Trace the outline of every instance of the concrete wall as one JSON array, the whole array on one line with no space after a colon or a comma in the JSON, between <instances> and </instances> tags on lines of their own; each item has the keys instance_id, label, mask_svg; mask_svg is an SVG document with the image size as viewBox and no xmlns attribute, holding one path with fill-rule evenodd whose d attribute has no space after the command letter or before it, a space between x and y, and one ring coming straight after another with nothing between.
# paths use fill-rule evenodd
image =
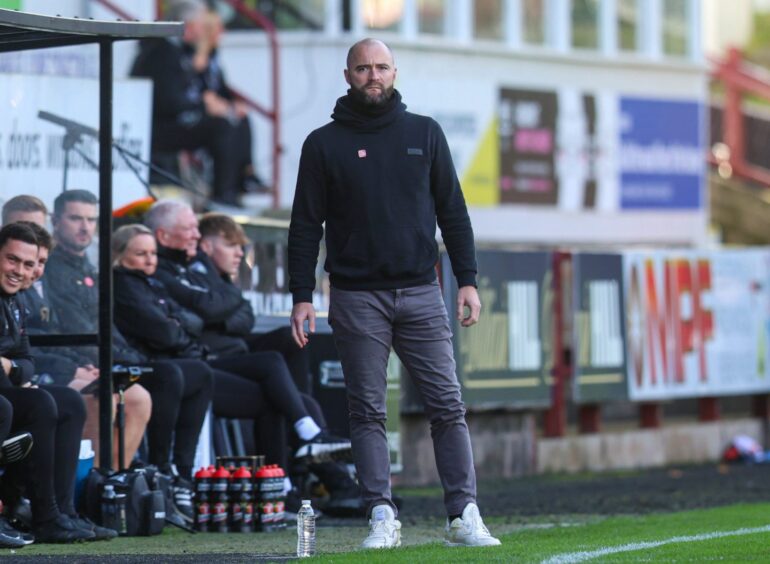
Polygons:
<instances>
[{"instance_id":1,"label":"concrete wall","mask_svg":"<svg viewBox=\"0 0 770 564\"><path fill-rule=\"evenodd\" d=\"M467 419L472 438L473 452L478 478L509 478L534 473L536 466L536 419L533 413L469 413ZM439 479L436 470L429 425L423 416L411 415L402 415L400 423L402 447L403 470L396 479L399 485L423 485L439 483Z\"/></svg>"},{"instance_id":2,"label":"concrete wall","mask_svg":"<svg viewBox=\"0 0 770 564\"><path fill-rule=\"evenodd\" d=\"M569 473L657 467L675 464L700 463L717 461L728 443L737 435L747 435L764 443L763 422L756 417L707 423L671 423L660 429L639 429L555 438L537 437L536 415L531 413L470 413L467 418L472 440L476 470L479 478L509 478L538 473ZM394 479L400 485L416 486L439 483L429 426L423 416L401 415L403 471Z\"/></svg>"},{"instance_id":3,"label":"concrete wall","mask_svg":"<svg viewBox=\"0 0 770 564\"><path fill-rule=\"evenodd\" d=\"M572 436L561 438L540 438L537 443L537 462L535 468L536 473L595 471L656 467L674 464L710 462L718 460L727 444L737 435L748 435L762 442L762 422L754 417L720 422L669 424L660 429L642 429L592 435Z\"/></svg>"}]
</instances>

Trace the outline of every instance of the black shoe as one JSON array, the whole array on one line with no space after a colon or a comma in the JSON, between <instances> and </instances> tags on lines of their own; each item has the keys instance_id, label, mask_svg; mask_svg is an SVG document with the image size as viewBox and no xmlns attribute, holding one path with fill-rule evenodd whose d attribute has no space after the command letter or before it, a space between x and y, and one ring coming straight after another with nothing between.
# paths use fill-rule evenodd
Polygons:
<instances>
[{"instance_id":1,"label":"black shoe","mask_svg":"<svg viewBox=\"0 0 770 564\"><path fill-rule=\"evenodd\" d=\"M95 536L92 540L110 540L118 536L118 532L113 529L98 525L85 516L79 515L70 515L69 518L75 525L82 529L92 531Z\"/></svg>"},{"instance_id":2,"label":"black shoe","mask_svg":"<svg viewBox=\"0 0 770 564\"><path fill-rule=\"evenodd\" d=\"M194 507L193 505L194 493L192 485L189 481L177 476L172 487L172 507L174 515L180 518L188 527L194 523Z\"/></svg>"},{"instance_id":3,"label":"black shoe","mask_svg":"<svg viewBox=\"0 0 770 564\"><path fill-rule=\"evenodd\" d=\"M20 497L15 504L7 504L5 514L13 528L24 532L29 532L32 528L33 519L32 516L31 504L28 498Z\"/></svg>"},{"instance_id":4,"label":"black shoe","mask_svg":"<svg viewBox=\"0 0 770 564\"><path fill-rule=\"evenodd\" d=\"M60 514L58 517L34 527L33 531L35 538L38 543L64 543L81 542L95 539L95 532L81 528L77 525L66 515Z\"/></svg>"},{"instance_id":5,"label":"black shoe","mask_svg":"<svg viewBox=\"0 0 770 564\"><path fill-rule=\"evenodd\" d=\"M329 500L323 506L324 512L333 517L365 517L367 508L361 496L358 486L354 485L346 488L330 490Z\"/></svg>"},{"instance_id":6,"label":"black shoe","mask_svg":"<svg viewBox=\"0 0 770 564\"><path fill-rule=\"evenodd\" d=\"M312 439L304 442L302 444L295 454L295 458L311 458L318 461L326 459L339 459L348 456L352 456L351 445L350 440L332 435L324 431L322 431Z\"/></svg>"},{"instance_id":7,"label":"black shoe","mask_svg":"<svg viewBox=\"0 0 770 564\"><path fill-rule=\"evenodd\" d=\"M272 188L264 183L260 178L253 174L243 176L241 183L241 191L245 194L268 194L272 192Z\"/></svg>"},{"instance_id":8,"label":"black shoe","mask_svg":"<svg viewBox=\"0 0 770 564\"><path fill-rule=\"evenodd\" d=\"M14 528L4 516L0 516L0 548L20 548L34 542L34 536L28 533L24 533Z\"/></svg>"},{"instance_id":9,"label":"black shoe","mask_svg":"<svg viewBox=\"0 0 770 564\"><path fill-rule=\"evenodd\" d=\"M23 460L29 453L33 445L33 437L28 431L5 440L0 447L0 465L5 465L17 462Z\"/></svg>"},{"instance_id":10,"label":"black shoe","mask_svg":"<svg viewBox=\"0 0 770 564\"><path fill-rule=\"evenodd\" d=\"M0 549L15 549L22 548L26 545L24 541L19 538L13 537L1 532L0 533Z\"/></svg>"}]
</instances>

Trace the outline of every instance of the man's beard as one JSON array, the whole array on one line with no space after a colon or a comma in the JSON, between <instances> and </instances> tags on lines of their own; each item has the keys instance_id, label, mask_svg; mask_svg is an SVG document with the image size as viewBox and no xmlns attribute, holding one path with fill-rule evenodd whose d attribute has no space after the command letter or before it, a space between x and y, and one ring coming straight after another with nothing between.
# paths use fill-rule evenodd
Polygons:
<instances>
[{"instance_id":1,"label":"man's beard","mask_svg":"<svg viewBox=\"0 0 770 564\"><path fill-rule=\"evenodd\" d=\"M92 241L92 237L88 239L88 243L84 244L79 243L72 239L61 238L58 242L63 248L71 253L75 254L79 254L84 252L90 245Z\"/></svg>"},{"instance_id":2,"label":"man's beard","mask_svg":"<svg viewBox=\"0 0 770 564\"><path fill-rule=\"evenodd\" d=\"M379 93L373 95L366 92L367 85L360 89L356 88L351 88L351 92L356 100L362 104L374 108L384 106L392 97L394 92L394 88L392 85L379 91Z\"/></svg>"}]
</instances>

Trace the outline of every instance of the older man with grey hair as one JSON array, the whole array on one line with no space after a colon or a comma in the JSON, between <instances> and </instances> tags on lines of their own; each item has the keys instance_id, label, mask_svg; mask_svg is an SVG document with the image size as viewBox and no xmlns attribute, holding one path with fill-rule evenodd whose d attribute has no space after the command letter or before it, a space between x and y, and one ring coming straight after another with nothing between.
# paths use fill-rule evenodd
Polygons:
<instances>
[{"instance_id":1,"label":"older man with grey hair","mask_svg":"<svg viewBox=\"0 0 770 564\"><path fill-rule=\"evenodd\" d=\"M252 135L245 105L239 101L227 84L217 56L217 48L223 27L219 15L208 10L207 5L199 0L178 0L169 3L164 17L168 20L185 21L185 30L181 41L175 38L150 39L140 42L140 50L133 64L131 75L153 79L153 153L204 149L212 156L214 172L212 200L219 204L238 205L240 192L257 189L262 185L254 174L252 159Z\"/></svg>"},{"instance_id":2,"label":"older man with grey hair","mask_svg":"<svg viewBox=\"0 0 770 564\"><path fill-rule=\"evenodd\" d=\"M216 269L206 255L198 252L197 245L200 235L197 216L187 203L163 199L154 204L145 216L145 223L153 232L158 243L158 268L155 276L162 281L171 297L183 307L199 315L208 330L219 332L217 344L207 341L210 352L207 360L214 370L215 387L213 401L214 413L219 416L238 418L254 418L268 406L291 424L298 440L296 456L317 456L350 450L350 441L327 435L320 408L314 400L298 391L283 357L275 351L249 352L247 344L240 338L226 333L225 321L241 307L243 298L240 292L221 286L212 286L206 282L207 271ZM286 456L279 451L286 446L286 440L275 427L260 428L262 442L274 448L272 462L286 465L286 460L275 460Z\"/></svg>"}]
</instances>

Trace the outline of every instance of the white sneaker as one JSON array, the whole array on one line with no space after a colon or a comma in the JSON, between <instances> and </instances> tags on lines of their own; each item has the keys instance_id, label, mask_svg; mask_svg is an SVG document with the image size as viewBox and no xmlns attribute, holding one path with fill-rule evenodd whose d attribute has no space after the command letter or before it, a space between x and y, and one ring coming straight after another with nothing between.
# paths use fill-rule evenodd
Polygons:
<instances>
[{"instance_id":1,"label":"white sneaker","mask_svg":"<svg viewBox=\"0 0 770 564\"><path fill-rule=\"evenodd\" d=\"M383 548L392 548L399 547L401 543L400 533L401 525L400 521L396 520L393 510L389 505L378 505L373 508L371 518L369 521L370 530L368 535L361 545L362 549Z\"/></svg>"},{"instance_id":2,"label":"white sneaker","mask_svg":"<svg viewBox=\"0 0 770 564\"><path fill-rule=\"evenodd\" d=\"M467 546L471 547L488 546L496 546L502 544L499 540L491 535L481 518L477 505L473 503L468 503L464 509L461 517L454 519L450 524L448 521L445 531L445 543L449 546Z\"/></svg>"}]
</instances>

